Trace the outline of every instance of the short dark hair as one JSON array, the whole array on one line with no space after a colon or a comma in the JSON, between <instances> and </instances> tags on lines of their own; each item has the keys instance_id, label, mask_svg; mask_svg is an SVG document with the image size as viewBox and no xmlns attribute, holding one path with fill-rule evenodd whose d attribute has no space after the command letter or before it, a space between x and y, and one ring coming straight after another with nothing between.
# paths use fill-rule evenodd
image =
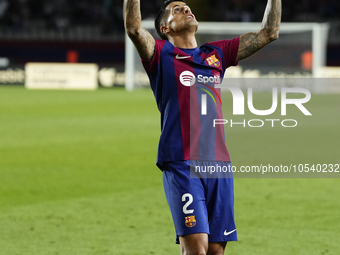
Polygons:
<instances>
[{"instance_id":1,"label":"short dark hair","mask_svg":"<svg viewBox=\"0 0 340 255\"><path fill-rule=\"evenodd\" d=\"M165 0L158 13L155 20L155 28L159 36L164 40L168 40L168 39L164 33L162 33L160 29L165 22L164 18L165 20L166 9L169 4L173 2L177 2L177 1L185 3L185 1L183 0Z\"/></svg>"}]
</instances>

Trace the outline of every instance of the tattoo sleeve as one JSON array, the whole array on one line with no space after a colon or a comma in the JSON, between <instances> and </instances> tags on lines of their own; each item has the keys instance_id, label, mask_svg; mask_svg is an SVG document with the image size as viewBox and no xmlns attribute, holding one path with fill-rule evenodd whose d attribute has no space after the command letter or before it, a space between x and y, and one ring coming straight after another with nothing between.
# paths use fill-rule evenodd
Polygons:
<instances>
[{"instance_id":1,"label":"tattoo sleeve","mask_svg":"<svg viewBox=\"0 0 340 255\"><path fill-rule=\"evenodd\" d=\"M281 0L268 0L268 1L264 16L261 29L259 31L251 33L246 33L240 37L239 49L237 57L237 61L242 60L250 56L278 38L280 25L281 21L281 15L282 9L281 4Z\"/></svg>"},{"instance_id":2,"label":"tattoo sleeve","mask_svg":"<svg viewBox=\"0 0 340 255\"><path fill-rule=\"evenodd\" d=\"M155 41L151 34L146 30L141 27L141 19L140 4L140 0L124 0L123 10L124 16L124 21L125 29L128 35L134 44L140 57L146 60L149 60L153 58L155 47Z\"/></svg>"}]
</instances>

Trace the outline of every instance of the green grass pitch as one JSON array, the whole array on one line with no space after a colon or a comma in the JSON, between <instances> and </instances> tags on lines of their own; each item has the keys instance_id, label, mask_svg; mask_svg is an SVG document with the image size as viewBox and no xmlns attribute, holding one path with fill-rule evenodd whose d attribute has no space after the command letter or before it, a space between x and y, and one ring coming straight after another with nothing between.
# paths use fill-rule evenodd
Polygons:
<instances>
[{"instance_id":1,"label":"green grass pitch","mask_svg":"<svg viewBox=\"0 0 340 255\"><path fill-rule=\"evenodd\" d=\"M175 244L175 234L171 217L162 187L162 175L155 165L160 126L159 113L150 90L139 90L129 93L121 89L102 89L93 92L79 91L28 91L21 87L2 86L0 90L0 255L98 255L115 254L119 255L170 254L179 254L179 246ZM340 178L235 178L235 212L239 241L228 244L227 254L278 255L340 255L340 201ZM313 116L307 117L292 107L288 108L289 118L297 118L300 124L295 128L269 127L257 128L225 127L227 143L234 166L268 164L339 164L340 95L313 95L311 100L306 106ZM271 97L261 93L255 102L258 108L271 106L261 99ZM260 117L245 115L245 119ZM277 113L276 118L284 118Z\"/></svg>"}]
</instances>

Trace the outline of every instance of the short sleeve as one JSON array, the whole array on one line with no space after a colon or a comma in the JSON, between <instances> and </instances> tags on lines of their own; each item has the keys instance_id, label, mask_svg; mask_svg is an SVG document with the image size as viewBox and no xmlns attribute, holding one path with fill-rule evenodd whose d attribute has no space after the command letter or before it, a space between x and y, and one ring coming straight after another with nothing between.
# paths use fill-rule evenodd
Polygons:
<instances>
[{"instance_id":1,"label":"short sleeve","mask_svg":"<svg viewBox=\"0 0 340 255\"><path fill-rule=\"evenodd\" d=\"M156 44L155 45L155 51L153 56L151 60L145 60L141 58L145 71L149 74L155 69L160 61L161 52L164 46L165 42L164 40L155 40Z\"/></svg>"},{"instance_id":2,"label":"short sleeve","mask_svg":"<svg viewBox=\"0 0 340 255\"><path fill-rule=\"evenodd\" d=\"M217 41L209 43L208 44L219 47L222 51L223 53L225 69L231 66L238 66L237 57L239 46L239 37L238 37L230 40L225 40Z\"/></svg>"}]
</instances>

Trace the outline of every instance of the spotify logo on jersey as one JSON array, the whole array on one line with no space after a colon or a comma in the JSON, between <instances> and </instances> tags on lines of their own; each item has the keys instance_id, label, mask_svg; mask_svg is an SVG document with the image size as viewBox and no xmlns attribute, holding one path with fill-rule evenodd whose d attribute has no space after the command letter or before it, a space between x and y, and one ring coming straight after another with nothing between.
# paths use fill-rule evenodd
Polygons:
<instances>
[{"instance_id":1,"label":"spotify logo on jersey","mask_svg":"<svg viewBox=\"0 0 340 255\"><path fill-rule=\"evenodd\" d=\"M196 80L196 79L193 73L189 71L185 71L181 73L179 78L182 85L187 86L191 86L195 84Z\"/></svg>"}]
</instances>

